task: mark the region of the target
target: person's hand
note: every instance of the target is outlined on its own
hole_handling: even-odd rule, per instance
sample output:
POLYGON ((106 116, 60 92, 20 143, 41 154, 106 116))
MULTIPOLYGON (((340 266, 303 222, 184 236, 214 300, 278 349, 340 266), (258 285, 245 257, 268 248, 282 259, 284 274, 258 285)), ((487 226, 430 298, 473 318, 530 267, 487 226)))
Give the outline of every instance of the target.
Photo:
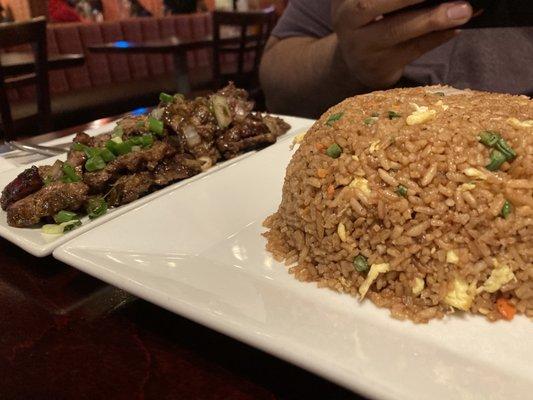
POLYGON ((401 12, 402 8, 423 2, 425 0, 332 0, 332 20, 333 28, 337 36, 342 58, 350 74, 363 85, 371 89, 384 88, 394 85, 400 78, 405 66, 430 50, 439 46, 455 36, 459 32, 453 29, 467 22, 472 16, 472 9, 469 3, 462 1, 458 2, 444 3, 432 9, 425 9, 401 12))

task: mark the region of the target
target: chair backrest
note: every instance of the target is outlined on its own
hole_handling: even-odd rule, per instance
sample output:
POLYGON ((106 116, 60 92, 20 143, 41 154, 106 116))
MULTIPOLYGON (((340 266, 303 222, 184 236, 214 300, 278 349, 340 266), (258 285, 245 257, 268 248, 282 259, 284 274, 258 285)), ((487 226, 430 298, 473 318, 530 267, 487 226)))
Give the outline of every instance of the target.
POLYGON ((237 75, 241 75, 245 74, 245 58, 246 54, 253 54, 253 68, 247 73, 257 74, 262 53, 276 20, 276 14, 274 6, 262 10, 246 12, 218 11, 213 11, 213 49, 214 53, 213 66, 214 79, 217 84, 223 84, 220 64, 220 56, 223 54, 237 54, 237 75), (239 34, 237 38, 229 44, 221 33, 222 27, 230 27, 237 28, 239 34))
MULTIPOLYGON (((35 68, 33 74, 25 79, 25 82, 36 84, 39 127, 41 132, 48 130, 50 126, 50 117, 51 113, 48 70, 47 51, 46 17, 39 17, 32 20, 20 22, 0 24, 0 49, 3 49, 27 44, 31 45, 33 52, 35 68)), ((14 138, 14 129, 13 120, 7 94, 7 90, 10 86, 10 77, 13 77, 13 73, 3 65, 0 57, 0 112, 2 119, 5 139, 9 140, 14 138)))

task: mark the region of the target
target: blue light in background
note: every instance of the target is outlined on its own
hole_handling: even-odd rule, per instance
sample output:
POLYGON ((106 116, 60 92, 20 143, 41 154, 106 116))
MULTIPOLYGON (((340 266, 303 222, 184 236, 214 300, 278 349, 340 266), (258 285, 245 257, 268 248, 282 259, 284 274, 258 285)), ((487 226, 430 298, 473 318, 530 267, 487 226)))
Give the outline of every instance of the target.
POLYGON ((115 47, 120 48, 128 48, 130 47, 130 43, 127 41, 116 41, 114 44, 115 47))
POLYGON ((140 107, 142 108, 138 108, 131 111, 130 114, 133 116, 138 116, 143 115, 149 112, 149 108, 145 107, 140 107))

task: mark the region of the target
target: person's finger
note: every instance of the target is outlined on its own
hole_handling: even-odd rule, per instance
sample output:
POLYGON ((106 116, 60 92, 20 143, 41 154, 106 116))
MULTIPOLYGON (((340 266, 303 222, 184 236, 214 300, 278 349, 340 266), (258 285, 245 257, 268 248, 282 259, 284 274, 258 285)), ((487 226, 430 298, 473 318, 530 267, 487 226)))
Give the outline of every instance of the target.
POLYGON ((469 3, 462 1, 461 2, 445 3, 430 10, 420 10, 403 13, 388 17, 364 27, 361 30, 361 34, 370 38, 380 38, 373 41, 381 48, 387 48, 422 36, 432 32, 446 30, 457 27, 467 22, 472 16, 473 10, 469 3))
POLYGON ((461 32, 458 30, 448 30, 446 31, 433 32, 400 44, 391 49, 389 55, 390 59, 393 60, 401 65, 406 65, 416 60, 426 53, 443 44, 455 37, 461 32))
POLYGON ((416 4, 421 3, 426 0, 332 0, 331 13, 332 11, 332 20, 335 26, 341 24, 349 27, 353 29, 363 26, 371 22, 381 15, 400 10, 403 8, 416 4))

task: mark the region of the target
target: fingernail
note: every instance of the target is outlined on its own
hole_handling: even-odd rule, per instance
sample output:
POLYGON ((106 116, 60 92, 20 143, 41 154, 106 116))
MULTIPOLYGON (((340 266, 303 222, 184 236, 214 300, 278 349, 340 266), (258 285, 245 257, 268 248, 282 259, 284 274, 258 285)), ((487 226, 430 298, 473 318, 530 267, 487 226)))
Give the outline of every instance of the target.
POLYGON ((459 3, 454 5, 453 5, 447 9, 447 15, 449 19, 454 20, 462 20, 470 17, 471 15, 471 8, 465 3, 459 3))

